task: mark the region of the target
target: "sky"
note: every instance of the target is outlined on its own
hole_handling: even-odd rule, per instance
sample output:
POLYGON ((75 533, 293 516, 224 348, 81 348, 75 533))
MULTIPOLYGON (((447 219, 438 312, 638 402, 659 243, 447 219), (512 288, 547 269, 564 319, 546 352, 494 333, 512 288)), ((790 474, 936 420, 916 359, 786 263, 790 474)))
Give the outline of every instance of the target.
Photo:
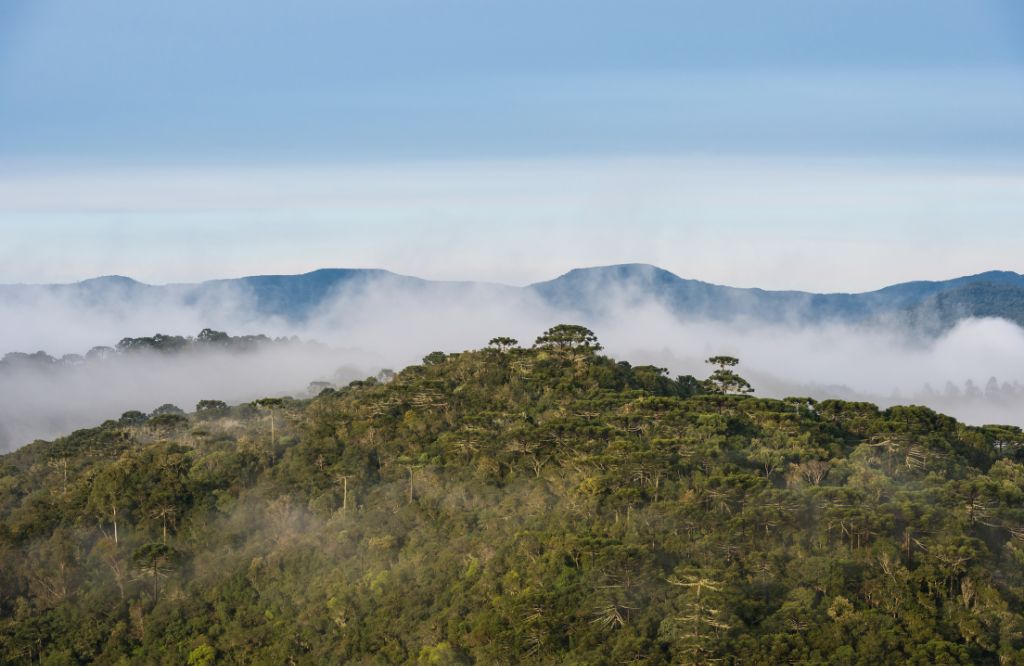
POLYGON ((910 279, 938 279, 993 269, 1024 270, 1018 253, 1024 233, 1024 6, 1014 0, 846 0, 637 0, 633 2, 444 0, 155 2, 4 0, 0 13, 0 282, 72 281, 103 274, 123 274, 156 283, 267 273, 296 273, 327 266, 380 267, 429 278, 485 280, 521 284, 550 278, 578 265, 651 262, 681 275, 725 284, 824 291, 860 291, 910 279))

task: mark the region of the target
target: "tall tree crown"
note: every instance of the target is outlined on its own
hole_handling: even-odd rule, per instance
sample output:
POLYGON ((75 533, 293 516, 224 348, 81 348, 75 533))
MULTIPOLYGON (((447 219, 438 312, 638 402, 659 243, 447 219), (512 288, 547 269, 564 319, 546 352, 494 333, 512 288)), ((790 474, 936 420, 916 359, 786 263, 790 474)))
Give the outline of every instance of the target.
POLYGON ((564 349, 583 349, 598 351, 602 349, 595 334, 589 329, 581 325, 565 324, 559 324, 549 329, 535 340, 535 346, 543 348, 564 349))

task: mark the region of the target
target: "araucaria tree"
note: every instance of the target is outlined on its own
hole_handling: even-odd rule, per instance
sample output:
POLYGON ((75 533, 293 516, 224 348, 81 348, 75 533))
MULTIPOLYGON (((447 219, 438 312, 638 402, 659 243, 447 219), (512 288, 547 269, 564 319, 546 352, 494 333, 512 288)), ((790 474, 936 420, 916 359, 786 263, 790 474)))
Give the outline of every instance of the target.
POLYGON ((730 356, 718 355, 706 359, 706 363, 716 366, 715 370, 706 382, 708 392, 720 394, 747 394, 755 392, 753 387, 732 369, 740 363, 738 359, 730 356))
POLYGON ((574 362, 580 359, 591 355, 603 349, 594 333, 589 329, 581 325, 565 324, 559 324, 549 329, 535 340, 535 348, 547 350, 566 357, 574 362))
POLYGON ((589 329, 581 325, 565 324, 559 324, 549 329, 535 340, 535 346, 544 348, 567 349, 584 349, 594 351, 598 351, 602 349, 595 334, 589 329))
POLYGON ((500 352, 508 351, 517 347, 519 343, 517 339, 505 336, 500 336, 491 339, 488 344, 489 347, 500 352))

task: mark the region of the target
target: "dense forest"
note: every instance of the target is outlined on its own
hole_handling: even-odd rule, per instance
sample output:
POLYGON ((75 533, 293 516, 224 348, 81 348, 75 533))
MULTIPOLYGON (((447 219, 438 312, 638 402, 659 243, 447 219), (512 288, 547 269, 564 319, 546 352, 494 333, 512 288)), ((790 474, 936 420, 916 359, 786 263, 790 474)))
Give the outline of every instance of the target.
POLYGON ((770 664, 1024 664, 1024 433, 1015 427, 968 427, 924 407, 755 397, 730 357, 713 357, 705 381, 608 358, 589 330, 562 324, 525 349, 511 338, 495 338, 485 349, 457 354, 432 353, 416 365, 301 400, 270 398, 231 407, 211 396, 188 415, 170 406, 149 415, 136 412, 50 442, 38 441, 0 458, 0 663, 293 664, 345 663, 482 664, 662 664, 695 663, 770 664))

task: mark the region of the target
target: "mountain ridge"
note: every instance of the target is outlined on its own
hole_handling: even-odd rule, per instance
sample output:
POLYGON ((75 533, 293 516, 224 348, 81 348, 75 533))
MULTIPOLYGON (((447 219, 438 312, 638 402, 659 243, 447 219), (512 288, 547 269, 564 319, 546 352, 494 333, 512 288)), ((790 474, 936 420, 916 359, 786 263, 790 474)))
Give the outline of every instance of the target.
POLYGON ((742 287, 693 278, 683 277, 656 265, 638 262, 575 267, 551 279, 532 282, 521 286, 485 280, 454 280, 423 278, 382 268, 325 267, 299 273, 271 273, 207 279, 191 282, 168 282, 164 283, 146 282, 122 274, 105 274, 70 282, 22 282, 0 283, 0 288, 68 287, 99 284, 127 284, 148 287, 190 287, 222 283, 309 278, 316 276, 358 276, 383 276, 436 284, 469 284, 524 289, 557 282, 580 275, 601 272, 650 271, 683 282, 736 290, 775 294, 792 294, 826 296, 861 296, 911 288, 950 287, 972 282, 984 281, 1024 285, 1024 274, 997 269, 939 280, 912 280, 863 291, 813 291, 805 289, 769 289, 761 287, 742 287))
POLYGON ((679 318, 726 321, 743 318, 776 323, 817 323, 835 321, 846 323, 904 323, 932 332, 944 331, 962 319, 974 316, 1000 317, 1024 325, 1024 275, 1008 270, 995 270, 943 280, 920 280, 898 283, 865 292, 820 292, 728 286, 681 276, 651 264, 631 263, 575 268, 549 280, 517 286, 488 282, 426 279, 377 268, 323 268, 299 274, 264 274, 187 283, 148 284, 123 275, 100 276, 68 284, 0 284, 0 297, 27 298, 43 293, 99 305, 116 298, 174 297, 191 306, 234 289, 250 297, 254 315, 276 317, 298 322, 313 316, 323 304, 339 293, 365 294, 380 288, 414 296, 430 295, 450 299, 462 298, 474 290, 491 290, 493 297, 527 295, 560 310, 600 316, 619 304, 658 303, 679 318))
POLYGON ((802 289, 769 289, 761 287, 743 287, 680 276, 656 265, 640 262, 627 262, 619 264, 609 264, 575 267, 551 279, 532 282, 521 286, 485 280, 448 280, 425 278, 396 272, 389 269, 379 268, 325 267, 299 273, 272 273, 245 275, 234 277, 213 278, 191 282, 175 282, 157 283, 145 282, 127 275, 115 274, 100 275, 70 282, 20 282, 0 283, 0 288, 23 287, 65 287, 103 282, 126 283, 150 287, 184 287, 215 283, 247 281, 264 279, 303 278, 328 274, 368 274, 383 275, 431 283, 452 284, 470 284, 496 286, 523 289, 558 281, 574 275, 601 271, 650 270, 683 281, 717 287, 756 292, 833 296, 838 295, 858 296, 910 287, 955 286, 963 283, 979 281, 1010 282, 1024 285, 1024 274, 1008 270, 994 269, 978 273, 937 280, 913 280, 895 283, 864 291, 825 291, 819 292, 802 289))

